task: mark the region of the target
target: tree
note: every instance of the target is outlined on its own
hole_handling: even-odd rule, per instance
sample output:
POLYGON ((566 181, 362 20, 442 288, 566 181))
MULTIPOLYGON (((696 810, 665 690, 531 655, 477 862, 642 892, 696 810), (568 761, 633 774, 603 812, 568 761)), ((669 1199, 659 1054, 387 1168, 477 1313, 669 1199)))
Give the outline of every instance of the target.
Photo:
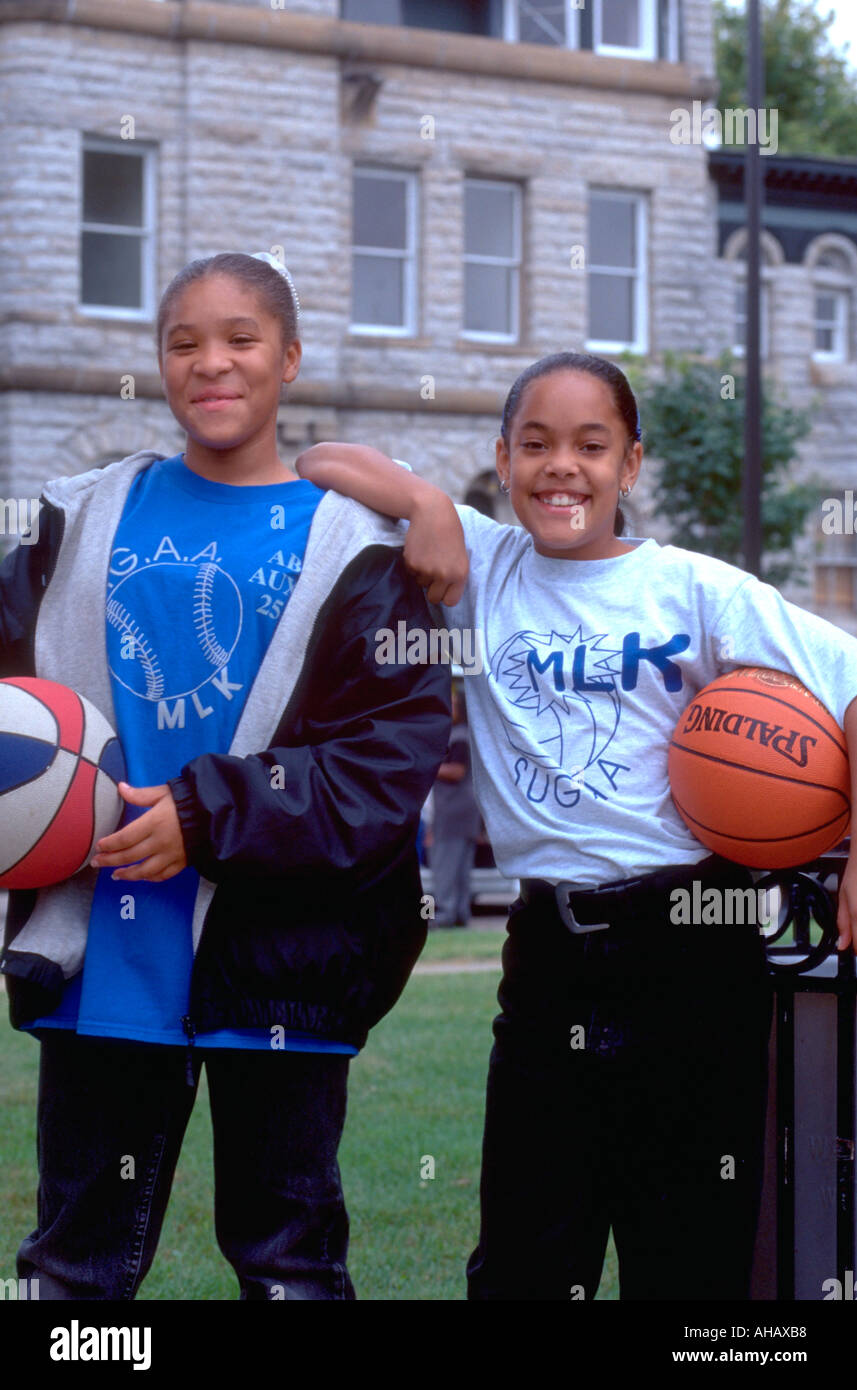
MULTIPOLYGON (((809 0, 762 0, 765 106, 778 112, 777 153, 853 159, 857 156, 857 75, 833 46, 827 32, 834 16, 832 11, 822 18, 809 0)), ((719 110, 746 108, 746 19, 743 3, 738 10, 721 0, 715 0, 717 72, 721 83, 719 110)))
MULTIPOLYGON (((624 365, 638 396, 646 452, 662 460, 653 489, 656 508, 671 524, 670 543, 741 565, 743 545, 743 513, 742 486, 744 459, 743 375, 728 351, 714 362, 667 353, 657 377, 639 362, 624 365)), ((821 480, 800 484, 788 479, 789 468, 796 455, 796 443, 811 431, 809 414, 781 404, 766 384, 763 415, 763 489, 762 502, 763 552, 773 557, 763 562, 763 579, 777 585, 789 577, 803 578, 804 568, 791 552, 822 487, 821 480)))

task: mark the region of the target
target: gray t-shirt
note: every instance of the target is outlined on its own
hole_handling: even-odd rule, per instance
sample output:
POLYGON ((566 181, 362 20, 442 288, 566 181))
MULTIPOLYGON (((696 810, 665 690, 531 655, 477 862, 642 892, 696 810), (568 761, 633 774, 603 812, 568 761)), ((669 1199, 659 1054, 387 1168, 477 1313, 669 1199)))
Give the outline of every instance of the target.
POLYGON ((840 723, 857 690, 857 638, 782 598, 777 590, 723 561, 650 539, 622 538, 634 550, 603 560, 561 560, 538 555, 528 531, 496 523, 468 506, 458 507, 472 566, 461 603, 444 611, 448 628, 476 628, 483 648, 484 671, 465 680, 475 791, 500 870, 506 876, 569 880, 585 888, 678 864, 694 864, 710 853, 684 824, 671 799, 667 769, 668 745, 678 717, 702 686, 741 665, 789 671, 818 697, 840 723))

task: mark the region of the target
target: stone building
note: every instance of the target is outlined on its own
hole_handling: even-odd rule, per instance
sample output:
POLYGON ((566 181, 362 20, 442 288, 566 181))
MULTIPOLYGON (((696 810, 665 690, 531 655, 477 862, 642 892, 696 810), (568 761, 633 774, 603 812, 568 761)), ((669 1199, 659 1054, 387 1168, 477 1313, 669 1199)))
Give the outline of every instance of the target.
MULTIPOLYGON (((857 520, 853 505, 857 475, 854 444, 857 437, 857 319, 854 300, 857 287, 857 162, 767 156, 761 161, 764 177, 762 252, 761 334, 763 369, 783 399, 810 412, 814 428, 800 447, 799 474, 821 480, 817 505, 809 519, 803 550, 813 585, 796 596, 808 607, 857 634, 857 520), (838 503, 845 525, 834 526, 838 513, 832 503, 838 503)), ((745 319, 744 290, 746 239, 743 199, 743 159, 731 151, 712 151, 708 161, 719 199, 718 259, 727 300, 720 330, 726 344, 741 352, 745 319)))
MULTIPOLYGON (((655 360, 666 348, 714 355, 735 336, 736 242, 724 240, 722 192, 703 143, 673 143, 671 113, 716 96, 710 0, 411 0, 76 0, 0 0, 0 76, 6 160, 0 305, 0 494, 36 497, 45 477, 88 469, 145 446, 177 453, 183 440, 161 397, 152 333, 159 292, 186 261, 221 250, 282 248, 302 300, 303 364, 281 410, 280 439, 284 459, 321 437, 365 441, 404 459, 459 498, 499 507, 493 476, 494 445, 503 398, 520 369, 558 348, 637 352, 655 360)), ((848 454, 828 412, 815 439, 829 453, 831 486, 841 487, 848 454)), ((774 353, 808 391, 808 355, 775 329, 774 353)), ((659 532, 642 483, 628 509, 630 530, 659 532)), ((773 296, 785 313, 803 313, 791 293, 804 271, 789 265, 773 296)), ((856 414, 844 387, 824 385, 844 423, 856 414)))

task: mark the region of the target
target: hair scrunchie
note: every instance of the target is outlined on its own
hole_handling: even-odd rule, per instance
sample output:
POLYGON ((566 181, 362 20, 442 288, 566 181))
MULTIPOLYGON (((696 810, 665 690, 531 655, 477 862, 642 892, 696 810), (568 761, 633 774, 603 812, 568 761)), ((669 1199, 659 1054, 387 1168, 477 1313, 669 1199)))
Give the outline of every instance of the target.
POLYGON ((243 253, 249 255, 254 259, 263 260, 279 273, 287 281, 294 300, 296 316, 299 320, 300 314, 300 301, 291 276, 286 266, 269 252, 260 252, 256 253, 243 253))

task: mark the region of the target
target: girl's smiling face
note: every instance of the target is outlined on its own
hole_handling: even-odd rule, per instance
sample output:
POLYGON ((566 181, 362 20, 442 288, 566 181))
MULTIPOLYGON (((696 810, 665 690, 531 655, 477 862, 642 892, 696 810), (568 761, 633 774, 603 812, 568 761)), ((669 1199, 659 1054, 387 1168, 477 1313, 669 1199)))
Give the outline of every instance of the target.
POLYGON ((641 467, 642 447, 639 442, 629 443, 627 429, 608 384, 586 372, 560 368, 530 381, 524 389, 509 427, 508 448, 502 437, 497 440, 497 473, 509 487, 512 506, 523 526, 532 534, 536 552, 554 558, 599 559, 621 554, 632 549, 614 535, 613 526, 620 488, 633 486, 641 467))
POLYGON ((284 346, 279 321, 265 307, 257 294, 229 275, 213 273, 190 283, 175 303, 164 327, 159 363, 169 408, 198 450, 220 452, 263 444, 268 434, 273 443, 281 385, 297 376, 302 349, 298 340, 284 346))

